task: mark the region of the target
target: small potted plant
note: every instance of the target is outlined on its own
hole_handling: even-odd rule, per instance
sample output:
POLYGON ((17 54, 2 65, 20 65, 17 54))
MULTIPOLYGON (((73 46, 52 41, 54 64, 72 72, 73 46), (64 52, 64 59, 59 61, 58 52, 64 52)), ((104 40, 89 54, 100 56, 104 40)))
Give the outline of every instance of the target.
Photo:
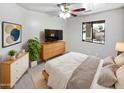
POLYGON ((18 53, 14 50, 10 50, 8 53, 10 61, 11 60, 15 60, 16 58, 16 53, 18 53))
POLYGON ((32 67, 36 66, 38 61, 39 61, 40 57, 39 59, 40 49, 40 45, 41 47, 39 39, 35 37, 34 39, 29 39, 27 43, 27 51, 29 52, 30 66, 32 67))

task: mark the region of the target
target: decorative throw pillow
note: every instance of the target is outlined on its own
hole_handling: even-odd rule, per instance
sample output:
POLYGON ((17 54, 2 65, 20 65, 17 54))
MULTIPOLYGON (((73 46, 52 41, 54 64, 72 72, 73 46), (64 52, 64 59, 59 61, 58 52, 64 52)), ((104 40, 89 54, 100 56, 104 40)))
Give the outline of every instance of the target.
POLYGON ((110 64, 112 65, 108 65, 102 68, 99 78, 97 82, 98 84, 103 86, 106 87, 111 87, 116 83, 117 79, 114 72, 118 69, 118 66, 114 64, 110 64))
POLYGON ((115 63, 120 66, 124 65, 124 53, 120 54, 119 56, 115 57, 115 63))
POLYGON ((120 89, 124 89, 124 65, 120 67, 116 72, 117 82, 115 84, 115 88, 120 89))
POLYGON ((105 58, 103 63, 103 67, 111 64, 115 64, 114 61, 114 57, 112 56, 107 57, 105 58))

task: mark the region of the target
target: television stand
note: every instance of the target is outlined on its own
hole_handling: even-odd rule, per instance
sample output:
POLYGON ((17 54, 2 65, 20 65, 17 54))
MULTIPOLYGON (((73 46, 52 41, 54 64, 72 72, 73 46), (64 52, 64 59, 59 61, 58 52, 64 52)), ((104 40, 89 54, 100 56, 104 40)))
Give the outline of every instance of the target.
POLYGON ((60 40, 59 41, 47 42, 42 43, 41 46, 42 47, 41 50, 41 59, 44 61, 46 61, 51 58, 55 57, 59 55, 64 54, 65 50, 65 42, 60 40))

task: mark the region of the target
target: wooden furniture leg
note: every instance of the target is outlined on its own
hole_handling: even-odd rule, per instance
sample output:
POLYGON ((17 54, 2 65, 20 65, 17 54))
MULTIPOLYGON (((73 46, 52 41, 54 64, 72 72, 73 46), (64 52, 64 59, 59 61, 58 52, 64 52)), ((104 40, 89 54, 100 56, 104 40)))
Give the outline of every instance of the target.
POLYGON ((47 70, 43 70, 42 73, 42 74, 44 78, 44 79, 48 81, 49 74, 45 71, 47 70))

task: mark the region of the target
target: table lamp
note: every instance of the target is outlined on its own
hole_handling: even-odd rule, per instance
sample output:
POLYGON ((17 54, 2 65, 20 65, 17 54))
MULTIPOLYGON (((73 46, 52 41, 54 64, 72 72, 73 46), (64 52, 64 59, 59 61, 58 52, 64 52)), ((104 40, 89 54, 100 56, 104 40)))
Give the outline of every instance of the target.
POLYGON ((115 50, 117 51, 117 55, 118 55, 123 52, 124 52, 124 42, 117 42, 116 45, 115 50))

